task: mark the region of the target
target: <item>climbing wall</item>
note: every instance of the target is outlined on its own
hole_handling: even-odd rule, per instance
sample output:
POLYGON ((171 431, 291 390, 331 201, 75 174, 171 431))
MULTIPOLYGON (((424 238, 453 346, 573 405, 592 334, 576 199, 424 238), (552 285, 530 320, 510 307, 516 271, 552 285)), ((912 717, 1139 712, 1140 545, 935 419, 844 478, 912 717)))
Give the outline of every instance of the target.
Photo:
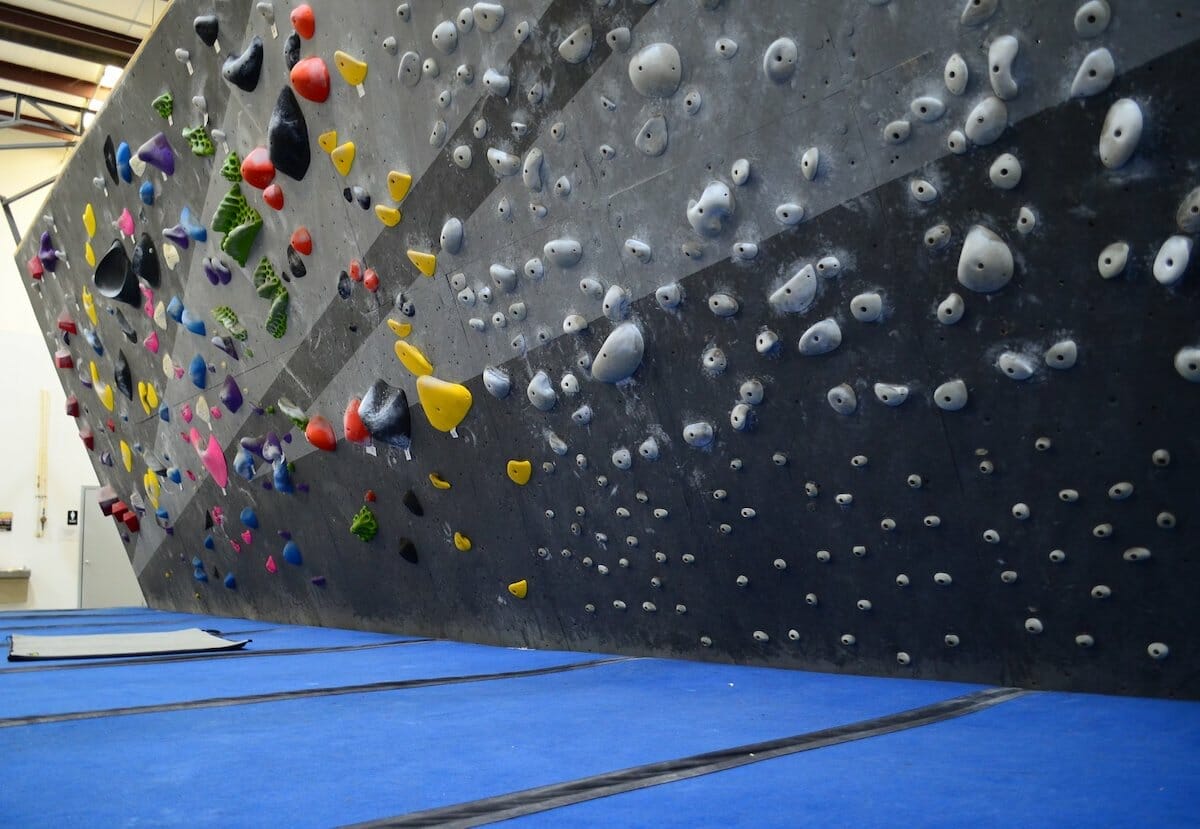
POLYGON ((297 4, 176 0, 68 165, 18 259, 80 429, 152 606, 503 643, 1120 693, 1198 696, 1200 456, 1200 293, 1188 262, 1200 221, 1200 122, 1192 89, 1200 70, 1200 8, 1183 1, 891 0, 509 0, 458 9, 434 0, 297 4))

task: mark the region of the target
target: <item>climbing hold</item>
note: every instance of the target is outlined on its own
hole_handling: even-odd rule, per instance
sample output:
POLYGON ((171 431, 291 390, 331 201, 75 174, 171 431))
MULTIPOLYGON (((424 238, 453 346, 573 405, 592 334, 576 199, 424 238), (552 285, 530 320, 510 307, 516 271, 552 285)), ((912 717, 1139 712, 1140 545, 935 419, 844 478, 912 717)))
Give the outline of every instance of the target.
POLYGON ((851 312, 855 319, 861 322, 878 322, 883 316, 883 301, 881 295, 876 292, 858 294, 851 301, 850 306, 851 312))
POLYGON ((1192 239, 1187 236, 1176 235, 1169 238, 1164 242, 1157 253, 1153 267, 1153 273, 1156 281, 1164 285, 1174 285, 1182 278, 1188 266, 1193 243, 1192 239))
POLYGON ((957 271, 958 281, 967 288, 982 293, 995 292, 1006 286, 1013 276, 1013 256, 1007 244, 996 233, 981 225, 974 225, 967 234, 961 252, 957 271))
POLYGON ((357 416, 369 434, 377 440, 407 451, 411 444, 411 419, 407 397, 403 389, 392 387, 383 380, 377 380, 363 396, 356 409, 357 416))
POLYGON ((723 227, 723 221, 732 214, 735 206, 732 192, 729 187, 719 182, 711 182, 706 187, 698 201, 690 201, 687 210, 687 218, 694 231, 701 236, 711 237, 719 235, 723 227))
POLYGON ((366 78, 368 68, 367 64, 354 58, 342 50, 337 50, 334 54, 334 61, 339 73, 347 84, 358 89, 360 97, 365 94, 362 85, 366 78))
POLYGON ((964 93, 969 77, 969 70, 964 58, 959 53, 955 53, 947 60, 944 70, 944 82, 948 90, 956 96, 964 93))
POLYGON ((1100 48, 1091 52, 1083 59, 1071 85, 1070 93, 1071 97, 1088 97, 1096 95, 1106 90, 1111 84, 1115 77, 1116 71, 1114 59, 1110 51, 1106 48, 1100 48))
POLYGON ((263 192, 263 199, 266 204, 276 210, 282 210, 284 203, 284 194, 282 188, 276 183, 272 183, 265 188, 263 192))
POLYGON ((1006 190, 1014 189, 1020 183, 1022 172, 1021 164, 1018 159, 1010 153, 1004 153, 995 159, 989 170, 989 178, 996 187, 1006 190))
POLYGON ((1181 202, 1176 213, 1177 226, 1182 233, 1192 234, 1200 232, 1200 187, 1197 187, 1188 192, 1181 202))
POLYGON ((232 53, 225 59, 222 69, 222 76, 229 82, 246 92, 252 92, 256 89, 262 69, 264 52, 264 45, 261 37, 255 35, 246 49, 240 54, 232 53))
POLYGON ((956 293, 952 293, 938 305, 937 314, 938 321, 945 325, 952 325, 961 320, 965 310, 965 306, 962 297, 956 293))
POLYGON ((561 41, 558 47, 559 53, 565 61, 571 64, 578 64, 586 60, 591 51, 593 42, 593 33, 590 24, 584 24, 578 28, 561 41))
POLYGON ((279 171, 298 181, 303 179, 307 172, 311 159, 307 122, 291 88, 284 87, 277 98, 268 126, 268 143, 270 160, 279 171))
POLYGON ((693 447, 702 448, 709 446, 715 440, 715 431, 711 423, 703 421, 687 424, 683 430, 683 437, 686 442, 693 447))
POLYGON ((472 406, 473 398, 470 392, 465 386, 436 378, 431 375, 422 375, 417 378, 418 396, 424 411, 431 425, 440 431, 454 433, 456 428, 466 416, 472 406))
POLYGON ((710 310, 715 316, 723 318, 732 317, 738 313, 740 306, 736 299, 727 293, 719 292, 711 295, 708 299, 707 303, 710 310))
POLYGON ((421 273, 428 277, 433 277, 436 271, 437 263, 437 259, 435 254, 410 249, 406 252, 410 261, 421 273))
POLYGON ((530 461, 526 460, 521 461, 517 460, 511 460, 507 462, 506 471, 509 478, 515 483, 521 486, 525 485, 529 482, 532 472, 532 465, 530 461))
POLYGON ((778 206, 775 211, 775 218, 782 224, 786 226, 793 226, 800 223, 803 219, 805 214, 805 210, 803 206, 793 202, 788 202, 778 206))
POLYGON ((989 47, 988 56, 990 68, 989 76, 992 88, 997 97, 1003 100, 1010 100, 1017 95, 1019 88, 1012 71, 1012 64, 1016 57, 1019 49, 1019 43, 1016 38, 1011 35, 1005 35, 995 39, 989 47))
POLYGON ((927 180, 918 178, 910 181, 909 186, 910 193, 915 200, 922 203, 929 203, 937 199, 939 194, 937 189, 932 183, 927 180))
POLYGON ((1089 0, 1080 6, 1075 15, 1074 23, 1077 33, 1084 38, 1094 37, 1105 31, 1111 19, 1111 10, 1107 0, 1089 0))
POLYGON ((1002 100, 993 96, 984 99, 974 107, 968 117, 964 127, 966 137, 973 143, 979 146, 985 146, 994 143, 1001 135, 1007 127, 1008 114, 1006 106, 1002 100))
POLYGON ((1046 365, 1052 368, 1063 370, 1072 368, 1076 363, 1078 355, 1077 345, 1074 340, 1068 339, 1057 342, 1046 351, 1044 358, 1046 365))
POLYGON ((577 240, 565 239, 554 239, 544 245, 544 254, 551 263, 559 267, 566 268, 572 267, 579 262, 583 254, 583 247, 577 240))
POLYGON ((556 405, 557 396, 549 377, 545 371, 540 370, 535 373, 527 387, 527 396, 531 404, 540 411, 550 411, 556 405))
POLYGON ((882 383, 875 383, 873 388, 875 395, 880 402, 892 407, 896 407, 904 403, 907 399, 909 395, 909 387, 904 385, 897 385, 882 383))
POLYGON ((799 350, 802 355, 809 356, 816 356, 828 353, 838 348, 842 340, 842 332, 837 322, 832 318, 827 318, 810 326, 799 339, 799 350))
POLYGON ((911 134, 911 122, 902 119, 888 123, 884 128, 883 135, 885 143, 892 145, 897 145, 905 142, 911 134))
POLYGON ((433 366, 424 354, 415 346, 405 340, 397 340, 394 344, 394 349, 397 357, 406 368, 414 375, 418 377, 433 374, 433 366))
MULTIPOLYGON (((682 78, 682 62, 678 51, 672 44, 660 42, 648 45, 637 52, 629 61, 628 72, 631 83, 637 92, 646 97, 655 98, 670 98, 677 90, 682 78)), ((629 36, 626 29, 625 38, 629 36)))
POLYGON ((601 346, 591 367, 593 378, 602 382, 617 383, 630 377, 640 365, 644 354, 644 340, 640 329, 633 322, 626 322, 617 326, 609 335, 601 346))
POLYGON ((386 227, 394 227, 399 224, 402 219, 402 212, 397 208, 386 206, 381 204, 377 204, 374 209, 377 217, 386 227))
POLYGON ((173 175, 175 166, 175 155, 165 134, 160 132, 140 146, 137 152, 137 158, 154 167, 168 176, 173 175))
POLYGON ((469 537, 457 531, 453 535, 453 543, 456 549, 463 552, 471 551, 473 545, 469 537))
POLYGON ((965 382, 959 378, 939 385, 934 392, 934 401, 938 408, 947 411, 957 411, 962 409, 968 401, 968 392, 965 382))
POLYGON ((785 37, 775 40, 765 51, 763 59, 763 66, 766 76, 776 84, 786 83, 794 74, 798 57, 798 49, 794 40, 785 37))
POLYGON ((322 58, 313 56, 299 60, 291 69, 289 76, 291 84, 300 96, 310 101, 322 103, 328 99, 330 92, 330 76, 327 65, 322 58))
POLYGON ((355 159, 356 151, 356 145, 352 142, 346 142, 334 148, 330 155, 335 168, 343 177, 348 175, 355 159))
POLYGON ((456 254, 461 251, 464 235, 463 220, 451 216, 443 225, 440 236, 441 248, 448 253, 456 254))
POLYGON ((1109 109, 1102 128, 1099 145, 1100 160, 1107 169, 1118 169, 1127 163, 1136 150, 1142 134, 1143 126, 1143 114, 1137 102, 1129 98, 1122 98, 1114 103, 1109 109))
POLYGON ((1032 376, 1035 370, 1033 362, 1024 355, 1009 351, 1005 351, 1000 354, 996 362, 997 368, 1003 373, 1015 380, 1025 380, 1032 376))
POLYGON ((305 3, 293 9, 290 14, 290 19, 293 27, 300 36, 307 40, 311 39, 314 35, 315 31, 315 16, 312 8, 309 4, 305 3))
POLYGON ((329 452, 335 451, 337 439, 331 424, 327 419, 320 415, 312 415, 305 429, 305 436, 309 443, 318 449, 329 452))
POLYGON ((655 299, 663 310, 670 310, 677 307, 682 303, 683 297, 683 289, 677 282, 659 287, 655 292, 655 299))
POLYGON ((967 0, 960 17, 960 21, 962 25, 970 27, 978 26, 984 23, 994 15, 999 5, 999 0, 967 0))
POLYGON ((528 591, 528 581, 523 579, 508 585, 508 590, 510 594, 519 599, 525 599, 528 591))
MULTIPOLYGON (((615 322, 619 322, 629 316, 630 300, 628 293, 622 286, 613 285, 603 294, 602 311, 606 317, 615 322)), ((580 281, 580 288, 586 294, 595 298, 599 292, 600 284, 595 280, 588 278, 580 281)))
POLYGON ((375 537, 378 531, 378 522, 374 514, 367 506, 363 505, 351 520, 350 533, 364 542, 369 542, 375 537))

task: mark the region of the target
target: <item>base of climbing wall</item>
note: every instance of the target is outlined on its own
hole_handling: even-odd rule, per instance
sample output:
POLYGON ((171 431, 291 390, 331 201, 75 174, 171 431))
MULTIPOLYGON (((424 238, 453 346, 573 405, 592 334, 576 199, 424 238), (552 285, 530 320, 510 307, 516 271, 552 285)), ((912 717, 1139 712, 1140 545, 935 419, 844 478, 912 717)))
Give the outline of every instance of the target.
POLYGON ((942 682, 856 677, 654 659, 488 647, 428 639, 137 609, 0 614, 0 636, 152 632, 190 625, 253 641, 241 652, 28 664, 0 663, 0 756, 5 758, 0 824, 17 826, 110 825, 200 826, 473 825, 509 820, 524 826, 792 826, 800 822, 820 826, 1192 826, 1200 790, 1191 769, 1200 732, 1200 703, 1030 691, 942 682))

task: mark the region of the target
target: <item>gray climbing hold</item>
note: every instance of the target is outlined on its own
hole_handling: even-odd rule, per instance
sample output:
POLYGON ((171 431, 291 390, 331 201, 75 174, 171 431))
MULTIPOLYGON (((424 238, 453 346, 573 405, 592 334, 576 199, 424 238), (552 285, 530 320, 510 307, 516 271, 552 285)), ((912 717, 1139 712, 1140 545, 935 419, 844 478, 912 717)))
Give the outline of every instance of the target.
POLYGON ((511 79, 492 68, 488 68, 485 72, 483 78, 483 82, 489 93, 497 97, 503 98, 507 97, 511 88, 511 79))
POLYGON ((440 67, 436 59, 432 57, 425 59, 422 65, 422 72, 423 76, 432 79, 437 78, 440 74, 440 67))
POLYGON ((1004 374, 1014 380, 1025 380, 1032 376, 1036 370, 1032 361, 1024 355, 1010 351, 1005 351, 1000 354, 996 362, 997 368, 1004 374))
POLYGON ((480 118, 473 123, 472 132, 476 139, 482 139, 487 136, 489 129, 489 125, 486 119, 480 118))
POLYGON ((1011 35, 1005 35, 995 39, 990 45, 988 54, 990 71, 989 76, 992 88, 997 97, 1003 100, 1012 100, 1018 93, 1019 87, 1013 75, 1012 65, 1019 51, 1019 43, 1016 38, 1011 35))
POLYGON ((468 325, 474 330, 480 332, 486 330, 486 323, 483 319, 475 317, 468 320, 468 325))
POLYGON ((638 131, 634 139, 635 147, 647 156, 654 157, 662 155, 667 148, 669 139, 666 119, 661 115, 654 115, 648 119, 638 131))
POLYGON ((897 145, 906 141, 909 137, 911 133, 911 124, 908 120, 899 119, 889 123, 884 127, 883 134, 884 143, 891 145, 897 145))
POLYGON ((818 148, 814 146, 805 151, 801 160, 801 172, 804 178, 809 181, 814 180, 818 173, 820 164, 820 153, 818 148))
POLYGON ((747 159, 741 158, 735 161, 731 167, 730 177, 734 184, 738 186, 743 186, 748 182, 751 175, 752 168, 750 163, 747 159))
POLYGON ((1187 236, 1177 235, 1169 238, 1164 242, 1157 253, 1153 267, 1153 273, 1156 281, 1164 285, 1174 285, 1182 278, 1188 266, 1193 243, 1192 239, 1187 236))
MULTIPOLYGON (((494 326, 498 329, 505 329, 507 326, 507 318, 501 312, 497 312, 492 315, 491 319, 494 326)), ((523 338, 521 341, 522 348, 517 350, 523 351, 523 338)), ((516 344, 516 340, 514 340, 514 345, 516 344)))
POLYGON ((1022 175, 1022 168, 1018 159, 1010 153, 1004 153, 996 158, 989 169, 989 178, 996 187, 1006 190, 1014 189, 1019 183, 1022 175))
POLYGON ((1099 48, 1085 56, 1073 80, 1070 91, 1071 97, 1090 97, 1105 91, 1111 84, 1116 75, 1115 63, 1111 52, 1106 48, 1099 48))
POLYGON ((559 387, 565 394, 573 396, 578 393, 581 389, 578 379, 573 373, 567 372, 560 380, 559 387))
POLYGON ((969 78, 969 69, 965 60, 959 53, 955 53, 947 60, 943 75, 945 85, 948 91, 957 96, 962 95, 966 88, 969 78))
POLYGON ((457 295, 457 298, 464 307, 473 307, 476 303, 477 296, 474 290, 468 287, 460 290, 457 295))
POLYGON ((573 334, 579 334, 588 329, 588 322, 584 316, 577 314, 569 314, 564 318, 562 326, 564 333, 573 334))
POLYGON ((722 349, 716 346, 708 346, 701 355, 701 364, 704 370, 711 374, 716 375, 723 373, 727 367, 727 359, 722 349))
POLYGON ((683 103, 685 112, 689 115, 694 115, 699 112, 703 104, 703 97, 699 90, 694 87, 689 87, 684 94, 683 103))
POLYGON ((764 388, 762 382, 756 378, 752 378, 743 382, 739 387, 739 397, 740 401, 752 406, 756 406, 762 403, 764 396, 764 388))
POLYGON ((605 291, 603 284, 594 277, 586 277, 579 282, 579 286, 581 293, 590 298, 598 301, 604 299, 605 291))
POLYGON ((630 308, 630 298, 628 293, 622 286, 612 285, 604 294, 602 306, 602 310, 607 319, 620 322, 628 317, 630 308))
POLYGON ((958 282, 971 290, 983 293, 999 291, 1011 281, 1014 270, 1013 256, 1008 246, 996 233, 981 225, 975 225, 969 231, 964 241, 957 269, 958 282))
POLYGON ((638 449, 639 454, 643 459, 652 461, 657 460, 660 454, 660 449, 657 440, 653 437, 647 437, 640 445, 638 449))
POLYGON ((513 216, 513 211, 511 201, 508 196, 503 196, 497 204, 497 213, 502 220, 511 221, 513 216))
POLYGON ((565 198, 570 195, 572 188, 570 180, 565 174, 556 180, 554 188, 555 194, 561 198, 565 198))
POLYGON ((456 23, 459 31, 463 33, 469 33, 474 27, 475 23, 471 8, 462 8, 456 19, 456 23))
POLYGON ((558 267, 565 268, 573 267, 581 260, 583 253, 582 245, 576 240, 565 238, 552 240, 544 245, 544 255, 551 263, 558 267))
POLYGON ((514 27, 513 36, 518 43, 524 42, 528 37, 531 32, 531 25, 526 21, 522 20, 514 27))
POLYGON ((1033 231, 1037 223, 1037 216, 1034 210, 1028 206, 1023 206, 1019 209, 1016 227, 1017 231, 1023 235, 1025 235, 1033 231))
POLYGON ((999 5, 999 0, 967 0, 960 17, 961 25, 972 27, 982 25, 994 15, 999 5))
POLYGON ((785 226, 793 226, 798 224, 803 220, 805 213, 804 207, 794 202, 788 202, 780 205, 776 208, 775 213, 776 220, 781 224, 785 226))
POLYGON ((739 403, 732 408, 730 415, 730 422, 732 427, 737 431, 744 431, 753 427, 753 421, 754 417, 753 412, 747 404, 739 403))
POLYGON ((708 306, 710 310, 715 316, 725 318, 733 316, 738 313, 740 306, 736 299, 727 293, 719 292, 711 295, 708 299, 708 306))
POLYGON ((794 40, 784 37, 776 40, 768 46, 763 58, 763 68, 768 79, 777 84, 787 83, 795 73, 798 56, 798 50, 794 40))
POLYGON ((631 35, 628 27, 620 27, 610 30, 606 35, 606 41, 611 49, 618 52, 624 52, 628 50, 631 42, 631 35))
POLYGON ((550 129, 551 136, 557 141, 562 141, 566 134, 566 128, 564 123, 560 122, 555 122, 550 129))
POLYGON ((942 223, 929 228, 924 232, 924 242, 927 248, 934 250, 941 250, 948 246, 951 240, 951 229, 948 224, 942 223))
POLYGON ((703 421, 698 421, 686 425, 683 430, 683 437, 686 443, 693 447, 702 448, 711 445, 715 438, 715 431, 713 427, 710 423, 703 421))
POLYGON ((540 411, 549 411, 555 407, 557 400, 557 396, 549 377, 545 371, 540 370, 535 373, 527 387, 527 396, 531 404, 540 411))
POLYGON ((817 356, 831 352, 840 346, 842 339, 842 332, 837 322, 831 318, 827 318, 810 326, 799 339, 799 352, 806 356, 817 356))
POLYGON ((655 292, 655 298, 661 308, 665 310, 670 310, 677 307, 682 303, 683 297, 683 288, 677 283, 672 283, 659 287, 655 292))
POLYGON ((490 266, 489 273, 496 287, 509 293, 516 289, 517 285, 517 277, 514 270, 498 263, 490 266))
POLYGON ((1097 265, 1100 276, 1105 279, 1112 279, 1119 275, 1126 266, 1131 246, 1124 242, 1115 242, 1105 247, 1099 256, 1097 265))
POLYGON ((979 146, 987 146, 998 140, 1007 127, 1008 117, 1007 105, 997 97, 992 96, 980 101, 969 114, 964 127, 966 137, 973 143, 979 146))
POLYGON ((609 335, 601 346, 591 366, 593 379, 608 383, 617 383, 630 377, 641 364, 644 352, 644 340, 640 330, 633 322, 625 322, 615 328, 609 335))
POLYGON ((482 32, 493 33, 498 30, 504 20, 505 12, 503 5, 496 3, 478 2, 473 5, 472 10, 475 24, 482 32))
POLYGON ((720 37, 715 43, 714 47, 718 56, 725 59, 732 59, 736 54, 738 50, 738 46, 737 42, 727 37, 720 37))
POLYGON ((645 97, 660 98, 670 98, 678 89, 682 75, 682 63, 679 53, 675 47, 669 43, 659 42, 648 45, 637 52, 630 60, 628 67, 629 78, 636 91, 645 97))
POLYGON ((623 470, 628 470, 632 465, 632 456, 629 450, 625 447, 621 447, 614 451, 611 456, 611 462, 617 468, 623 470))
POLYGON ((651 261, 652 255, 652 250, 650 246, 644 242, 631 238, 625 240, 624 249, 638 261, 643 264, 647 264, 651 261))
POLYGON ((441 147, 445 142, 448 132, 448 128, 446 122, 441 119, 437 119, 431 131, 429 142, 431 147, 441 147))
POLYGON ((452 217, 443 224, 440 235, 440 244, 443 251, 452 254, 457 254, 461 251, 464 235, 464 230, 462 221, 456 217, 452 217))
POLYGON ((773 353, 777 350, 779 339, 777 334, 769 328, 762 328, 756 336, 755 341, 755 346, 756 350, 759 354, 766 355, 773 353))
POLYGON ((937 199, 939 194, 937 188, 927 180, 918 178, 910 181, 909 186, 910 195, 917 201, 921 203, 930 203, 937 199))
POLYGON ((473 67, 468 64, 462 64, 456 69, 455 78, 465 85, 472 85, 475 75, 473 67))
POLYGON ((523 321, 526 319, 528 312, 527 306, 525 302, 516 302, 509 305, 509 316, 518 321, 523 321))
POLYGON ((945 325, 952 325, 960 321, 965 311, 965 306, 962 297, 956 293, 950 293, 948 297, 939 304, 937 311, 937 317, 940 322, 945 325))
POLYGON ((1046 351, 1044 358, 1045 364, 1051 368, 1062 370, 1070 369, 1076 364, 1078 356, 1077 344, 1071 339, 1065 339, 1054 344, 1046 351))
POLYGON ((689 202, 686 214, 690 225, 697 234, 708 237, 718 236, 723 228, 723 221, 733 213, 735 205, 732 190, 726 185, 720 182, 712 182, 706 186, 699 200, 689 202))
POLYGON ((909 386, 883 383, 875 383, 873 387, 874 393, 878 400, 886 405, 893 407, 901 406, 908 398, 910 391, 909 386))
POLYGON ((1075 15, 1074 23, 1077 33, 1084 38, 1091 38, 1103 33, 1111 21, 1111 10, 1106 0, 1090 0, 1080 6, 1075 15))
POLYGON ((769 303, 774 310, 781 313, 803 313, 811 306, 816 296, 818 284, 815 271, 812 265, 805 265, 785 283, 769 295, 769 303))
POLYGON ((454 22, 448 20, 444 20, 436 25, 432 33, 431 38, 433 45, 443 53, 448 55, 454 52, 457 46, 458 38, 458 33, 454 22))
POLYGON ((473 153, 470 146, 464 144, 455 148, 452 154, 452 158, 455 164, 461 169, 468 169, 473 161, 473 153))
POLYGON ((540 192, 542 188, 542 171, 544 156, 543 152, 540 148, 532 147, 526 155, 522 167, 522 176, 525 186, 533 192, 540 192))
POLYGON ((436 99, 437 104, 441 107, 444 108, 448 107, 452 101, 452 94, 450 90, 446 89, 439 93, 436 99))
POLYGON ((497 148, 488 148, 487 153, 487 158, 490 165, 497 174, 502 177, 515 175, 521 168, 521 161, 518 156, 511 154, 497 148))
POLYGON ((757 244, 750 242, 735 242, 731 247, 731 260, 736 261, 751 261, 757 257, 759 249, 757 244))
MULTIPOLYGON (((569 448, 565 441, 564 441, 552 431, 546 431, 547 444, 553 453, 561 457, 566 455, 569 450, 569 448)), ((586 467, 586 460, 581 466, 586 467)), ((577 456, 577 464, 578 458, 583 456, 577 456)))
POLYGON ((968 143, 966 137, 962 131, 955 129, 947 137, 947 148, 953 153, 957 155, 961 155, 966 153, 968 149, 968 143))
POLYGON ((590 24, 584 24, 566 37, 558 46, 558 50, 563 59, 571 64, 579 64, 586 60, 591 51, 593 42, 593 33, 590 24))
POLYGON ((548 213, 548 210, 544 204, 534 202, 530 202, 529 208, 532 215, 535 219, 540 219, 545 218, 548 213))
POLYGON ((931 123, 941 118, 945 111, 945 104, 939 99, 932 96, 922 96, 913 100, 910 105, 910 110, 914 117, 923 122, 931 123))
POLYGON ((828 403, 836 413, 847 416, 854 413, 857 407, 857 397, 853 388, 848 383, 843 383, 830 389, 826 395, 828 403))
POLYGON ((607 144, 602 144, 599 149, 599 155, 606 160, 611 160, 615 158, 616 152, 612 146, 607 144))
POLYGON ((883 313, 883 301, 881 295, 875 291, 857 295, 851 300, 850 307, 851 313, 857 321, 870 323, 881 320, 883 313))
POLYGON ((457 272, 449 276, 449 282, 452 288, 457 291, 461 291, 467 287, 467 283, 465 274, 461 272, 457 272))
POLYGON ((505 399, 511 391, 511 380, 509 375, 505 370, 492 366, 486 366, 483 372, 483 382, 487 391, 498 399, 505 399))
POLYGON ((398 5, 396 9, 396 14, 401 21, 408 22, 411 17, 411 12, 410 3, 405 2, 398 5))
POLYGON ((530 259, 525 263, 523 271, 526 277, 536 282, 541 280, 544 276, 544 266, 540 258, 535 257, 530 259))
POLYGON ((968 400, 968 391, 965 382, 959 378, 940 384, 934 392, 934 401, 938 408, 945 411, 957 411, 965 407, 968 400))
POLYGON ((1112 169, 1118 169, 1128 162, 1136 150, 1143 131, 1143 114, 1137 102, 1129 98, 1122 98, 1114 103, 1109 109, 1102 128, 1099 145, 1100 158, 1105 167, 1112 169))

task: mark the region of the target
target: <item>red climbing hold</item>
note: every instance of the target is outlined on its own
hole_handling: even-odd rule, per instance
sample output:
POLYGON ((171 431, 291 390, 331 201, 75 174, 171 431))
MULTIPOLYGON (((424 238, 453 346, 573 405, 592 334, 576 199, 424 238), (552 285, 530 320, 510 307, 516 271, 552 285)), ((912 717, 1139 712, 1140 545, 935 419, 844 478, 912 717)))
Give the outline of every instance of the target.
POLYGON ((28 260, 27 265, 30 277, 35 280, 42 279, 44 272, 44 268, 39 257, 35 255, 28 260))
POLYGON ((310 57, 299 61, 291 70, 290 76, 291 82, 297 93, 302 97, 313 102, 322 103, 328 99, 330 91, 330 76, 327 66, 321 57, 310 57))
POLYGON ((327 419, 320 415, 312 415, 305 429, 305 437, 313 446, 324 451, 335 452, 337 439, 331 424, 327 419))
POLYGON ((361 282, 363 278, 362 264, 356 259, 352 259, 349 264, 349 268, 348 272, 351 279, 356 282, 361 282))
POLYGON ((360 398, 355 397, 350 400, 345 411, 343 422, 345 438, 353 443, 364 444, 370 441, 370 435, 359 415, 360 398))
POLYGON ((127 529, 131 532, 138 532, 140 528, 139 520, 136 511, 130 511, 125 513, 121 519, 127 529))
POLYGON ((64 309, 57 318, 57 326, 59 330, 73 335, 79 333, 76 324, 70 316, 68 312, 64 309))
POLYGON ((372 490, 367 490, 364 496, 364 500, 369 503, 375 503, 377 499, 376 493, 372 490))
POLYGON ((54 358, 56 367, 60 369, 70 369, 74 367, 73 357, 67 349, 58 349, 55 353, 54 358))
POLYGON ((90 427, 85 426, 84 428, 79 431, 79 436, 86 449, 90 451, 94 449, 94 434, 90 427))
POLYGON ((268 149, 260 146, 252 150, 243 161, 241 167, 242 176, 248 185, 261 190, 266 188, 274 180, 276 172, 275 167, 271 160, 268 149))
POLYGON ((70 395, 66 401, 66 414, 71 417, 76 418, 80 416, 80 405, 78 399, 75 395, 70 395))
POLYGON ((314 36, 315 30, 315 18, 313 10, 309 4, 302 4, 291 11, 290 18, 293 27, 300 36, 306 40, 310 39, 314 36))
POLYGON ((264 189, 263 194, 264 202, 277 211, 282 209, 284 205, 284 194, 282 188, 277 184, 271 184, 264 189))
POLYGON ((313 248, 312 238, 309 231, 306 227, 302 226, 295 230, 291 236, 290 241, 291 246, 299 253, 306 256, 311 255, 313 248))
POLYGON ((380 281, 377 272, 372 268, 367 268, 364 274, 363 282, 368 291, 373 293, 377 291, 380 285, 380 281))
POLYGON ((106 425, 107 428, 110 432, 115 433, 115 424, 113 418, 108 418, 106 425))

